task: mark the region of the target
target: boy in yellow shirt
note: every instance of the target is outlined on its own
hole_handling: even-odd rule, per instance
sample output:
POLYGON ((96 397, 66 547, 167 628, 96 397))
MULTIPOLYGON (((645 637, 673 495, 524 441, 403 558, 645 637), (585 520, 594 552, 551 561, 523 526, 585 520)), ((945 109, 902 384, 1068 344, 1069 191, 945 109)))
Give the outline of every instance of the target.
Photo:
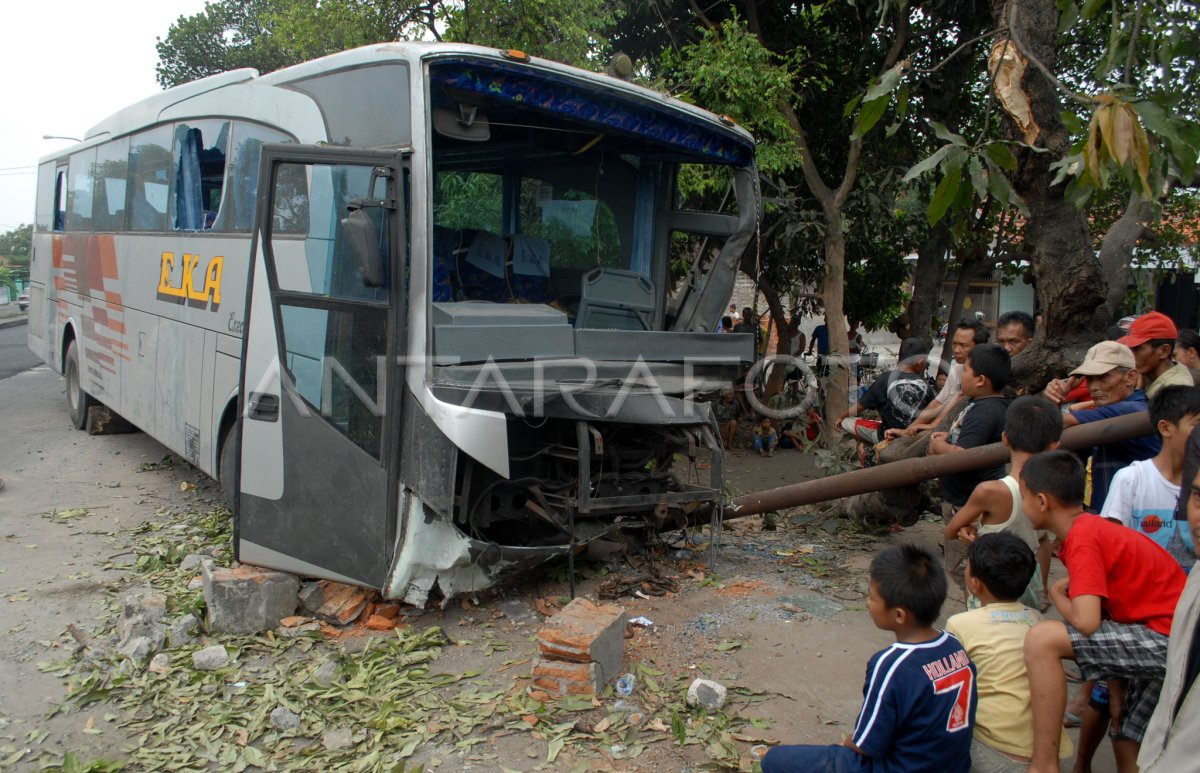
MULTIPOLYGON (((1029 686, 1023 650, 1025 636, 1031 626, 1042 620, 1040 613, 1016 601, 1025 590, 1036 569, 1035 555, 1023 539, 1006 531, 980 535, 969 547, 965 577, 968 590, 981 601, 982 607, 951 616, 945 630, 958 638, 977 669, 978 708, 971 752, 973 773, 1025 773, 1034 748, 1029 686)), ((1059 759, 1071 755, 1071 742, 1063 732, 1059 747, 1059 759)))

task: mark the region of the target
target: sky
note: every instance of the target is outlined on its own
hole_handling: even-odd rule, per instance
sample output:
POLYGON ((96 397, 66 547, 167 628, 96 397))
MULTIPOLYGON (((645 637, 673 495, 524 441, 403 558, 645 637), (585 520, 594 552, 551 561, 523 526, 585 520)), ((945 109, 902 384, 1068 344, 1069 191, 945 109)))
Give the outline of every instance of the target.
POLYGON ((8 1, 0 4, 0 28, 8 31, 0 51, 0 165, 0 233, 33 221, 36 190, 36 165, 40 158, 72 144, 70 140, 42 139, 47 134, 81 138, 88 129, 119 110, 161 90, 155 79, 156 37, 165 37, 171 24, 182 15, 192 15, 203 10, 205 0, 156 0, 149 2, 78 0, 35 0, 31 2, 8 1))

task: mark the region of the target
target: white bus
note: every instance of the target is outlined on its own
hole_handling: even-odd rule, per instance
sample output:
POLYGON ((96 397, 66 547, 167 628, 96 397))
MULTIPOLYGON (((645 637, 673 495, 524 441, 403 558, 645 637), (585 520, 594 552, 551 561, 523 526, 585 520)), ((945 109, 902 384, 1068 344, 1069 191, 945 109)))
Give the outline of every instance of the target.
POLYGON ((507 51, 451 44, 395 43, 364 47, 263 75, 248 69, 219 74, 157 94, 93 126, 81 143, 40 161, 32 268, 29 346, 65 378, 72 421, 82 429, 90 408, 101 403, 223 483, 235 512, 235 551, 242 562, 372 587, 417 604, 485 587, 501 575, 560 554, 615 528, 644 523, 647 529, 720 514, 724 461, 710 412, 693 394, 730 384, 753 354, 749 335, 712 335, 731 292, 738 262, 755 234, 759 207, 753 139, 733 122, 620 80, 507 51), (733 214, 681 210, 676 179, 686 164, 715 170, 729 179, 733 214), (682 245, 695 257, 685 280, 672 284, 669 261, 682 245))

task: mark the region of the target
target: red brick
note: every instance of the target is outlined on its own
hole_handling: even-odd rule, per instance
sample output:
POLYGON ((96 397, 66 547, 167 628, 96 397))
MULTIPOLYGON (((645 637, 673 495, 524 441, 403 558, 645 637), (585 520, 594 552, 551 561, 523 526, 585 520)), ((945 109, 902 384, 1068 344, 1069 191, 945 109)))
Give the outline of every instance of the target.
POLYGON ((396 604, 381 604, 376 607, 375 614, 379 616, 394 620, 398 619, 400 614, 400 607, 396 604))
POLYGON ((388 618, 377 615, 371 615, 366 619, 365 627, 372 630, 377 630, 381 631, 390 630, 396 627, 396 621, 388 618))

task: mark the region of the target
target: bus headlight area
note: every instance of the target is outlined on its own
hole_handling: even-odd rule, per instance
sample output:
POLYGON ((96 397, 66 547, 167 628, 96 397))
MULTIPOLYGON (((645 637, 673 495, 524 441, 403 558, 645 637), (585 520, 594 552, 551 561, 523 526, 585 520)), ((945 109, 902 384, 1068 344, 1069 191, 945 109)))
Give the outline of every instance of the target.
POLYGON ((459 595, 480 590, 503 578, 575 552, 590 541, 620 530, 639 531, 646 540, 660 531, 719 520, 723 459, 721 448, 709 423, 700 423, 667 429, 651 424, 546 419, 536 430, 519 419, 510 420, 511 476, 505 479, 472 459, 459 455, 450 512, 436 512, 431 506, 438 496, 406 497, 402 545, 385 587, 385 595, 418 605, 459 595))

